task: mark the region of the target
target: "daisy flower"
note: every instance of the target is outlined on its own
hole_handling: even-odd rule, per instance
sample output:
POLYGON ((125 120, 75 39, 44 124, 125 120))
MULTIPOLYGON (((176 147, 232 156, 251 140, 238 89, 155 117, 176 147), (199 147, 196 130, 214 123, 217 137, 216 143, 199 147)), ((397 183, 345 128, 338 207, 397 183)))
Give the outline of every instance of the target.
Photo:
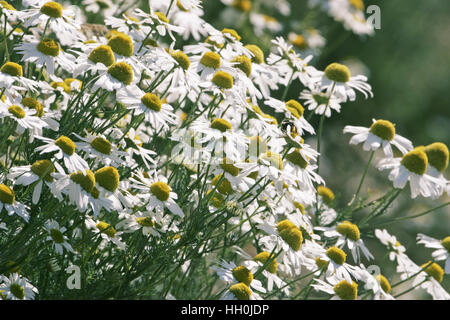
POLYGON ((332 295, 331 300, 357 300, 358 296, 358 284, 353 281, 341 280, 339 281, 332 279, 327 280, 331 283, 328 283, 319 279, 314 279, 317 283, 312 285, 317 291, 321 291, 332 295))
POLYGON ((352 76, 348 67, 342 64, 336 63, 332 63, 327 66, 323 73, 321 81, 322 89, 326 89, 328 93, 333 93, 345 103, 347 100, 354 101, 356 97, 355 90, 360 91, 366 98, 374 96, 371 90, 371 86, 367 82, 367 77, 363 75, 352 76))
POLYGON ((435 249, 433 253, 432 252, 432 257, 437 261, 445 261, 445 273, 448 274, 450 273, 450 235, 441 240, 438 240, 420 233, 417 236, 418 243, 426 245, 424 247, 435 249))
POLYGON ((403 154, 405 154, 413 149, 411 141, 397 134, 396 135, 395 125, 389 121, 380 119, 378 120, 373 119, 370 128, 351 126, 346 126, 343 131, 345 133, 351 133, 355 135, 350 139, 350 144, 358 144, 364 142, 363 148, 366 152, 370 150, 375 151, 381 147, 386 157, 393 158, 393 153, 391 145, 395 146, 403 154))
POLYGON ((358 226, 348 221, 340 222, 336 227, 317 227, 314 229, 319 230, 324 232, 324 236, 330 238, 337 238, 336 245, 337 247, 341 247, 346 245, 350 250, 352 254, 353 260, 358 263, 360 260, 360 250, 367 260, 374 259, 373 256, 365 245, 363 240, 360 237, 360 232, 358 226))
POLYGON ((388 248, 389 252, 389 258, 392 262, 393 261, 397 259, 398 264, 406 255, 405 252, 406 252, 406 248, 399 242, 395 236, 389 234, 387 230, 386 229, 380 230, 382 229, 376 229, 374 233, 376 237, 380 240, 380 242, 388 248))
POLYGON ((145 116, 145 120, 151 124, 152 128, 158 131, 162 128, 168 129, 170 124, 174 125, 178 124, 177 117, 173 112, 173 108, 168 104, 163 102, 158 95, 148 92, 146 93, 136 86, 130 86, 117 92, 116 98, 127 106, 128 109, 133 110, 135 115, 144 114, 145 116))
POLYGON ((39 41, 34 39, 27 43, 23 42, 14 49, 19 53, 23 55, 21 61, 23 61, 35 63, 38 68, 45 66, 48 73, 53 75, 57 66, 61 67, 64 70, 71 72, 75 66, 73 61, 74 57, 61 50, 61 49, 58 43, 51 39, 46 38, 39 41))
POLYGON ((71 172, 81 171, 83 172, 89 168, 87 162, 75 152, 76 150, 76 145, 71 139, 63 135, 56 139, 56 140, 49 138, 41 136, 37 136, 36 138, 45 142, 45 144, 35 149, 36 152, 40 152, 40 154, 51 153, 55 152, 54 157, 59 160, 63 160, 65 167, 71 172))
POLYGON ((120 62, 113 63, 108 67, 107 72, 101 74, 97 81, 94 83, 93 88, 94 90, 100 88, 104 89, 111 92, 115 90, 119 90, 125 88, 138 80, 134 74, 133 69, 131 65, 123 61, 118 61, 120 62))
POLYGON ((36 93, 42 83, 38 82, 23 76, 23 69, 21 65, 14 62, 8 61, 3 64, 0 68, 0 88, 4 88, 9 89, 14 86, 12 84, 17 84, 26 88, 36 93))
POLYGON ((237 283, 230 286, 227 291, 226 290, 220 299, 223 300, 262 300, 262 299, 257 293, 253 291, 244 283, 237 283))
POLYGON ((86 227, 102 238, 102 242, 99 248, 104 248, 107 243, 110 242, 116 245, 120 250, 125 250, 126 244, 122 241, 120 236, 124 233, 120 231, 117 231, 113 226, 106 222, 101 220, 95 221, 87 216, 85 220, 86 227))
POLYGON ((35 294, 38 294, 38 289, 31 284, 28 279, 22 276, 17 273, 12 273, 9 277, 3 276, 1 277, 3 278, 0 285, 0 292, 5 296, 7 300, 32 300, 35 298, 35 294))
POLYGON ((390 170, 389 180, 393 181, 394 188, 404 189, 408 180, 410 184, 411 196, 414 199, 420 194, 425 197, 430 197, 434 199, 438 198, 442 189, 445 185, 443 181, 426 174, 428 163, 428 157, 421 147, 411 150, 401 158, 387 158, 380 161, 378 165, 379 170, 390 170))
POLYGON ((244 266, 242 265, 237 266, 234 262, 227 262, 223 259, 219 264, 211 267, 211 270, 215 271, 221 280, 222 280, 229 284, 243 283, 251 289, 256 290, 260 292, 265 293, 266 291, 262 284, 259 280, 254 279, 252 272, 244 266))
POLYGON ((90 71, 93 74, 102 74, 107 72, 109 67, 116 62, 114 53, 109 45, 106 45, 99 43, 87 44, 83 44, 81 48, 81 52, 76 52, 78 55, 75 62, 76 66, 73 71, 73 76, 77 76, 85 73, 90 71))
POLYGON ((28 211, 29 208, 15 199, 15 193, 13 189, 4 184, 0 184, 0 213, 5 209, 10 216, 16 214, 27 222, 29 221, 30 215, 28 211))
POLYGON ((49 234, 46 239, 47 240, 52 242, 52 245, 57 253, 61 255, 63 254, 63 249, 65 249, 69 252, 75 253, 72 247, 67 241, 68 239, 64 233, 67 229, 64 227, 60 227, 58 223, 54 220, 49 220, 45 222, 44 228, 49 234))
POLYGON ((446 187, 449 182, 443 175, 448 166, 449 160, 449 151, 447 146, 443 143, 439 142, 436 142, 429 145, 425 146, 423 150, 427 155, 428 161, 428 165, 426 173, 431 176, 441 181, 441 184, 435 186, 438 188, 437 193, 441 195, 444 193, 446 187))
POLYGON ((143 192, 138 194, 146 203, 147 210, 151 210, 156 209, 162 211, 165 207, 174 214, 182 218, 185 216, 182 210, 175 201, 178 198, 176 193, 172 192, 171 188, 168 184, 167 178, 160 176, 155 172, 145 175, 140 171, 139 171, 134 177, 130 178, 131 186, 136 189, 143 192))
POLYGON ((373 275, 368 271, 361 265, 362 275, 361 281, 364 282, 364 289, 373 291, 374 300, 395 300, 395 298, 390 294, 391 290, 391 286, 387 278, 381 274, 373 275))
POLYGON ((76 147, 80 150, 86 152, 88 158, 94 158, 96 163, 100 162, 106 165, 112 165, 118 166, 122 164, 123 162, 122 158, 127 154, 118 150, 117 146, 109 141, 103 134, 92 134, 86 130, 85 131, 86 137, 82 137, 75 133, 73 134, 78 138, 84 142, 76 142, 76 147))
MULTIPOLYGON (((37 182, 33 187, 32 203, 37 204, 40 198, 42 192, 42 188, 44 183, 50 187, 54 180, 52 173, 55 172, 55 165, 49 160, 37 160, 31 165, 12 167, 8 175, 8 179, 14 180, 14 184, 27 186, 33 184, 37 182)), ((57 171, 63 172, 62 167, 57 171)))
POLYGON ((312 89, 309 88, 302 91, 299 98, 304 101, 304 105, 309 109, 307 110, 313 110, 315 114, 320 115, 325 114, 326 117, 331 117, 332 111, 333 110, 339 113, 341 108, 341 100, 333 94, 330 94, 322 91, 319 86, 315 85, 316 86, 312 86, 312 89))

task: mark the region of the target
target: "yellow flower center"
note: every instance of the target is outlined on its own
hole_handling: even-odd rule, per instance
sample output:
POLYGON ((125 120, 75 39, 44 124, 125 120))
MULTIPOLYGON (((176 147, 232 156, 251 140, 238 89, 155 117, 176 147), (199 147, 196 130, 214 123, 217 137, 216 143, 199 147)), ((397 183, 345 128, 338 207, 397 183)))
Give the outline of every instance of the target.
POLYGON ((90 143, 90 144, 93 148, 99 152, 104 154, 107 155, 111 154, 112 144, 107 139, 100 137, 95 137, 90 143))
POLYGON ((293 201, 293 204, 295 208, 299 209, 303 216, 305 213, 305 209, 304 205, 296 201, 293 201))
POLYGON ((249 288, 248 286, 243 283, 239 283, 232 285, 229 289, 229 291, 239 300, 249 300, 251 296, 252 292, 249 288))
POLYGON ((100 221, 96 226, 100 231, 101 232, 107 235, 112 238, 114 238, 116 234, 116 230, 109 224, 103 221, 100 221))
MULTIPOLYGON (((441 282, 442 282, 444 274, 444 271, 440 265, 436 263, 432 263, 431 265, 427 267, 424 271, 430 276, 440 283, 441 282)), ((425 267, 426 265, 430 263, 430 261, 428 261, 428 262, 422 265, 421 268, 425 267)))
POLYGON ((133 80, 133 72, 132 67, 128 64, 124 62, 119 62, 111 65, 108 69, 108 73, 113 77, 123 83, 127 85, 131 84, 133 80))
POLYGON ((384 278, 384 276, 380 274, 375 277, 378 282, 380 285, 382 289, 385 293, 389 293, 391 289, 391 286, 389 282, 385 276, 384 278))
POLYGON ((216 69, 220 67, 221 63, 221 58, 219 54, 211 51, 204 53, 200 61, 200 63, 207 67, 214 69, 216 69))
POLYGON ((162 103, 159 97, 156 95, 152 93, 146 93, 143 97, 142 95, 141 102, 149 109, 158 112, 161 110, 162 104, 162 103))
POLYGON ((10 290, 13 295, 17 298, 21 300, 24 299, 25 295, 25 290, 23 287, 16 283, 14 283, 10 285, 10 290))
POLYGON ((70 156, 74 154, 75 152, 76 146, 74 142, 69 138, 63 135, 56 140, 55 141, 55 145, 56 145, 65 153, 70 156))
POLYGON ((190 60, 188 56, 184 53, 181 51, 179 50, 172 53, 171 54, 172 58, 179 64, 179 66, 185 70, 186 70, 189 68, 190 64, 190 60))
POLYGON ((249 44, 244 47, 254 54, 254 56, 252 57, 251 61, 255 63, 260 64, 264 63, 264 54, 263 52, 257 45, 249 44))
POLYGON ((221 164, 220 162, 220 167, 226 172, 232 175, 232 176, 236 176, 239 174, 240 170, 241 169, 235 166, 231 163, 227 163, 230 161, 225 158, 224 158, 222 162, 221 164))
POLYGON ((171 190, 170 186, 166 183, 161 181, 157 181, 150 186, 150 191, 151 191, 153 195, 155 195, 158 200, 163 201, 163 202, 168 200, 170 195, 171 190))
POLYGON ((241 37, 236 31, 236 30, 228 28, 224 28, 221 32, 223 33, 221 34, 227 34, 231 36, 238 41, 242 40, 241 39, 241 37))
POLYGON ((301 247, 303 240, 303 236, 301 230, 297 227, 290 221, 286 219, 277 224, 277 229, 280 236, 294 251, 298 251, 301 247))
POLYGON ((328 262, 329 261, 324 260, 319 257, 315 258, 315 261, 318 268, 321 268, 325 266, 328 262))
POLYGON ((56 229, 51 229, 50 232, 50 234, 54 242, 59 243, 59 244, 64 242, 64 239, 63 235, 60 230, 56 229))
POLYGON ((218 175, 212 179, 212 183, 215 187, 216 185, 218 186, 216 188, 220 193, 225 194, 231 194, 233 191, 232 187, 229 181, 225 178, 224 177, 219 185, 217 185, 218 184, 222 176, 222 174, 220 174, 218 175))
POLYGON ((39 42, 37 46, 37 50, 46 55, 50 56, 55 57, 59 55, 60 48, 58 44, 53 40, 49 39, 44 39, 39 42))
POLYGON ((21 119, 25 117, 26 116, 25 112, 20 106, 16 105, 13 105, 8 108, 9 113, 16 117, 17 118, 21 119))
POLYGON ((24 97, 21 102, 22 104, 23 105, 31 109, 35 109, 36 111, 36 116, 41 117, 45 114, 44 109, 41 103, 35 99, 30 97, 24 97))
POLYGON ((304 169, 308 166, 308 164, 307 160, 303 157, 298 149, 295 149, 294 151, 286 155, 286 159, 290 162, 304 169))
POLYGON ((449 161, 449 151, 447 147, 444 143, 439 142, 435 142, 425 147, 424 150, 427 156, 430 165, 431 165, 439 171, 442 172, 447 168, 449 161))
POLYGON ((52 178, 51 173, 55 172, 55 168, 53 164, 50 160, 39 160, 35 162, 34 162, 31 167, 31 171, 40 177, 49 182, 53 182, 53 176, 52 178))
POLYGON ((442 240, 441 243, 444 248, 447 249, 448 252, 450 252, 450 236, 448 236, 442 240))
POLYGON ((353 280, 351 284, 345 280, 342 280, 334 286, 334 291, 338 297, 342 299, 343 300, 356 300, 357 298, 357 288, 358 286, 353 280))
POLYGON ((217 119, 213 120, 210 126, 211 128, 216 129, 222 132, 226 132, 228 130, 232 130, 232 125, 227 120, 220 118, 215 118, 217 119))
POLYGON ((345 83, 349 81, 351 76, 351 75, 350 71, 348 67, 342 64, 337 63, 333 63, 329 65, 328 65, 325 70, 325 76, 330 80, 337 82, 345 83))
POLYGON ((290 40, 293 45, 302 50, 306 49, 308 47, 307 43, 305 39, 302 35, 297 34, 290 40))
POLYGON ((401 164, 408 170, 419 175, 423 175, 426 171, 428 163, 428 159, 426 154, 422 149, 416 148, 415 149, 409 152, 405 155, 403 157, 401 161, 401 164))
MULTIPOLYGON (((263 251, 254 256, 253 260, 266 264, 266 262, 269 258, 270 256, 269 252, 263 251)), ((275 274, 277 271, 277 263, 276 259, 273 259, 267 266, 266 268, 270 273, 275 274)))
POLYGON ((80 171, 79 171, 70 175, 70 179, 81 186, 86 192, 90 193, 93 189, 95 185, 95 177, 94 173, 90 170, 86 170, 86 175, 85 175, 80 171))
POLYGON ((119 174, 116 168, 115 168, 111 166, 107 166, 99 169, 95 172, 95 181, 101 186, 107 190, 111 192, 113 192, 118 188, 119 184, 119 174))
POLYGON ((118 33, 110 38, 107 43, 115 53, 125 56, 129 57, 133 55, 134 49, 133 42, 130 36, 127 35, 123 33, 118 33))
POLYGON ((336 229, 340 234, 353 241, 358 241, 360 238, 360 231, 356 224, 354 224, 348 221, 344 221, 337 226, 336 229))
POLYGON ((70 93, 70 85, 69 87, 66 83, 62 82, 51 82, 50 84, 52 88, 57 89, 58 87, 63 89, 66 93, 70 93))
POLYGON ((177 4, 177 6, 181 11, 188 12, 189 10, 184 7, 180 2, 181 1, 177 0, 176 6, 177 4))
POLYGON ((136 222, 140 225, 144 227, 154 227, 155 225, 154 221, 151 218, 147 217, 138 217, 137 219, 136 217, 136 222))
POLYGON ((236 63, 238 63, 233 66, 244 72, 247 76, 248 77, 250 77, 252 70, 251 60, 247 57, 245 55, 241 55, 241 56, 236 57, 231 61, 236 63))
POLYGON ((389 121, 385 120, 378 120, 372 124, 370 128, 370 132, 375 135, 384 140, 389 141, 393 140, 395 135, 395 125, 389 121))
POLYGON ((235 279, 239 282, 241 282, 249 286, 253 280, 253 275, 246 267, 242 266, 238 266, 232 270, 232 273, 235 279))
POLYGON ((364 9, 364 4, 363 0, 349 0, 350 5, 354 7, 356 9, 360 11, 363 11, 364 9))
POLYGON ((217 71, 212 78, 212 81, 217 87, 225 89, 230 89, 233 87, 234 81, 233 77, 228 73, 223 71, 217 71))
POLYGON ((170 22, 169 20, 164 13, 157 11, 153 13, 158 17, 158 19, 165 23, 169 23, 170 22))
POLYGON ((62 17, 62 12, 63 8, 62 7, 59 3, 51 1, 46 3, 40 8, 40 12, 50 17, 54 18, 58 18, 62 17))
POLYGON ((231 5, 233 7, 243 12, 247 12, 251 10, 252 4, 250 0, 234 0, 231 5))
POLYGON ((0 4, 4 9, 9 10, 16 11, 16 9, 11 5, 7 2, 3 0, 1 2, 0 0, 0 4))
POLYGON ((1 72, 4 73, 8 74, 12 76, 17 76, 21 77, 23 74, 22 66, 16 63, 12 62, 5 62, 0 69, 1 72))
POLYGON ((287 100, 286 105, 287 109, 294 115, 294 117, 298 119, 303 116, 304 112, 304 108, 300 103, 295 100, 292 99, 288 101, 287 100))
POLYGON ((326 255, 337 264, 342 265, 345 263, 346 259, 346 255, 344 251, 337 247, 333 246, 326 250, 326 255))
POLYGON ((0 184, 0 201, 5 204, 13 204, 15 200, 15 194, 13 190, 9 187, 4 184, 0 184))
POLYGON ((101 45, 93 49, 89 55, 88 59, 95 63, 101 63, 108 67, 115 63, 115 57, 113 52, 110 46, 106 45, 101 45))
POLYGON ((335 197, 335 196, 332 190, 327 187, 323 186, 319 186, 317 189, 318 194, 322 197, 323 201, 328 205, 329 205, 334 201, 335 197))

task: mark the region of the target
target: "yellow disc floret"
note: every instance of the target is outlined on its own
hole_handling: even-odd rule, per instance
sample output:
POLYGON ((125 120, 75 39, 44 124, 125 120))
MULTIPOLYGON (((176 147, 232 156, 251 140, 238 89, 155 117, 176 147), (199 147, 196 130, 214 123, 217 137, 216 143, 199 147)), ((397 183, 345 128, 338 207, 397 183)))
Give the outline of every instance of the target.
POLYGON ((157 181, 150 186, 150 190, 153 195, 155 195, 158 200, 163 201, 163 202, 168 200, 170 195, 171 190, 170 186, 166 183, 161 181, 157 181))
POLYGON ((223 28, 221 32, 224 34, 227 34, 231 36, 236 40, 239 41, 241 40, 241 36, 236 32, 236 30, 228 28, 223 28))
POLYGON ((4 63, 0 69, 0 71, 3 73, 8 74, 12 76, 16 76, 20 77, 24 75, 23 74, 22 66, 16 63, 12 62, 6 62, 5 65, 4 63))
POLYGON ((122 33, 118 33, 110 38, 107 43, 115 53, 125 56, 129 57, 133 55, 134 49, 133 42, 131 38, 131 37, 126 34, 122 33))
POLYGON ((210 127, 214 129, 216 129, 222 132, 226 132, 228 130, 232 130, 232 125, 227 120, 220 118, 215 118, 211 123, 210 127))
POLYGON ((50 160, 39 160, 33 163, 31 167, 31 171, 40 177, 49 182, 53 182, 53 176, 52 178, 51 173, 55 172, 55 168, 53 164, 50 160))
MULTIPOLYGON (((440 283, 441 282, 442 282, 444 275, 444 271, 440 265, 434 262, 423 270, 430 276, 440 283)), ((422 269, 432 261, 429 261, 421 266, 422 269)))
POLYGON ((391 286, 389 282, 385 276, 384 278, 384 276, 380 274, 375 277, 378 282, 380 285, 382 289, 385 293, 389 293, 391 290, 391 286))
POLYGON ((107 190, 111 192, 113 192, 118 188, 120 179, 118 171, 115 167, 109 166, 98 169, 95 173, 95 179, 98 184, 107 190))
POLYGON ((335 196, 332 190, 327 187, 323 186, 319 186, 317 189, 317 191, 318 193, 326 204, 329 205, 334 201, 335 197, 335 196))
POLYGON ((90 143, 90 144, 94 149, 103 154, 107 155, 111 154, 112 146, 111 142, 110 142, 106 139, 102 137, 95 137, 90 143))
POLYGON ((345 252, 341 249, 335 246, 333 246, 326 250, 326 255, 332 260, 339 265, 343 265, 344 264, 346 260, 346 256, 345 252))
POLYGON ((431 165, 439 171, 442 172, 447 168, 449 161, 449 150, 445 144, 440 142, 435 142, 425 147, 424 150, 427 156, 430 165, 431 165))
POLYGON ((257 45, 250 44, 245 46, 245 48, 249 50, 252 54, 253 52, 253 56, 251 59, 251 61, 255 63, 260 64, 264 63, 264 54, 263 52, 257 45))
POLYGON ((115 57, 113 52, 110 46, 106 45, 101 45, 92 50, 88 57, 88 59, 95 63, 101 63, 108 67, 115 63, 115 57))
POLYGON ((442 240, 441 243, 444 248, 449 252, 450 252, 450 236, 448 236, 442 240))
POLYGON ((75 152, 76 146, 74 142, 69 138, 63 135, 56 139, 55 141, 55 145, 56 145, 65 153, 70 156, 74 154, 75 152))
POLYGON ((133 80, 133 71, 131 66, 125 62, 119 62, 111 65, 108 69, 108 73, 113 77, 119 81, 127 85, 131 84, 133 80))
POLYGON ((233 87, 234 81, 233 77, 229 73, 222 71, 217 71, 212 78, 212 83, 214 83, 217 87, 225 89, 230 89, 233 87))
POLYGON ((358 241, 360 238, 360 231, 357 225, 352 223, 348 221, 345 221, 337 225, 336 229, 340 234, 353 241, 358 241))
POLYGON ((277 260, 270 256, 269 252, 263 251, 254 256, 253 259, 254 260, 260 262, 264 264, 269 260, 269 257, 273 258, 266 268, 270 273, 275 274, 277 271, 277 260))
POLYGON ((242 266, 239 266, 233 269, 232 268, 232 273, 235 279, 239 282, 241 282, 249 286, 253 280, 253 275, 246 267, 242 266))
POLYGON ((26 115, 25 110, 24 112, 23 108, 18 105, 13 105, 8 108, 9 113, 13 115, 15 117, 19 119, 21 119, 25 117, 26 115))
POLYGON ((35 109, 36 111, 36 116, 41 117, 45 114, 44 109, 41 103, 35 99, 30 97, 25 97, 21 99, 21 104, 31 109, 35 109))
POLYGON ((172 53, 171 54, 172 58, 178 63, 181 68, 185 70, 189 69, 190 64, 190 60, 188 56, 184 53, 181 51, 179 50, 172 53))
POLYGON ((353 280, 351 284, 345 280, 342 280, 333 287, 334 291, 339 298, 343 300, 356 300, 357 298, 357 289, 358 285, 353 280))
POLYGON ((233 66, 244 72, 247 76, 248 77, 250 77, 252 70, 251 60, 246 56, 244 55, 240 55, 242 56, 235 57, 231 62, 237 63, 233 66))
POLYGON ((162 104, 162 103, 159 97, 156 95, 152 93, 146 93, 143 97, 142 95, 141 102, 149 109, 158 112, 161 110, 162 104))
POLYGON ((294 117, 298 119, 303 116, 304 112, 304 107, 297 101, 293 99, 290 100, 286 102, 286 107, 294 116, 294 117))
POLYGON ((330 80, 337 82, 345 83, 349 81, 351 76, 351 75, 350 71, 348 67, 342 64, 337 63, 333 63, 329 65, 328 65, 325 70, 325 76, 330 80))
POLYGON ((103 221, 100 221, 96 226, 100 231, 101 232, 107 235, 112 238, 114 238, 116 234, 116 230, 109 224, 103 221))
POLYGON ((0 202, 4 203, 5 204, 13 204, 15 200, 15 194, 13 190, 9 187, 4 184, 0 184, 0 202))
POLYGON ((58 44, 53 40, 49 39, 44 39, 40 41, 37 46, 37 50, 46 55, 55 57, 59 55, 60 48, 58 44))
POLYGON ((389 121, 385 120, 378 120, 372 124, 370 128, 370 132, 375 135, 384 140, 389 141, 393 140, 395 135, 395 125, 389 121))
POLYGON ((423 175, 426 172, 428 164, 428 159, 426 154, 423 150, 423 148, 416 148, 404 155, 401 161, 401 164, 409 171, 419 175, 423 175))
POLYGON ((95 176, 93 172, 89 170, 86 170, 86 175, 85 175, 80 171, 79 171, 70 175, 70 179, 82 187, 86 192, 90 193, 93 189, 95 185, 95 176))
POLYGON ((40 8, 40 12, 50 17, 54 18, 58 18, 62 17, 62 13, 63 9, 61 5, 60 4, 56 2, 51 1, 46 3, 40 8))
POLYGON ((239 283, 232 285, 229 289, 229 291, 239 300, 249 300, 252 294, 252 292, 249 288, 248 286, 243 283, 239 283))
POLYGON ((277 224, 277 229, 280 236, 294 251, 298 251, 301 247, 303 240, 303 236, 301 230, 293 224, 293 223, 286 219, 282 221, 277 224))
POLYGON ((220 67, 221 63, 221 58, 219 54, 211 51, 207 52, 205 52, 200 60, 200 63, 205 66, 209 68, 216 69, 220 67))

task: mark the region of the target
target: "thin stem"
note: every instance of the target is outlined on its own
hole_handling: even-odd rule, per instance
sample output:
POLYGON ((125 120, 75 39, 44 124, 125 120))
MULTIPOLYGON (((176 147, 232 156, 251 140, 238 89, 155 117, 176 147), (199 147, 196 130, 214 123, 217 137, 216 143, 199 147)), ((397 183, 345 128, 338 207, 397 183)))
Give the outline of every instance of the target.
POLYGON ((349 204, 350 207, 356 199, 357 199, 362 186, 368 171, 368 169, 373 159, 375 152, 376 151, 371 151, 370 156, 365 168, 363 175, 361 179, 358 187, 357 190, 349 204))

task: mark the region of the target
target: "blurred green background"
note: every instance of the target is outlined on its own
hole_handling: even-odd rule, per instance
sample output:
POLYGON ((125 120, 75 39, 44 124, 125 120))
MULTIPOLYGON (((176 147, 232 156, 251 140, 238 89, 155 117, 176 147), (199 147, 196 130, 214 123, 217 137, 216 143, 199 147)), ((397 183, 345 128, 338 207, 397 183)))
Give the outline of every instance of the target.
MULTIPOLYGON (((396 0, 364 1, 366 8, 373 3, 381 8, 381 28, 372 36, 362 37, 355 35, 321 11, 311 13, 305 0, 291 0, 292 13, 290 18, 284 18, 272 10, 265 13, 275 17, 283 24, 284 30, 280 33, 285 39, 290 31, 301 32, 306 23, 320 30, 327 40, 326 48, 321 55, 315 57, 311 64, 322 71, 330 62, 344 62, 365 69, 375 97, 366 101, 360 93, 356 101, 344 104, 340 114, 335 114, 325 121, 322 150, 324 156, 321 160, 321 174, 338 196, 338 206, 344 206, 351 198, 357 187, 369 156, 361 147, 348 145, 350 135, 342 135, 344 125, 370 126, 372 118, 389 120, 396 124, 397 133, 410 139, 415 146, 428 144, 439 141, 450 145, 450 18, 450 1, 434 0, 414 0, 402 1, 396 0)), ((450 207, 448 206, 423 217, 386 226, 387 230, 396 237, 407 249, 407 253, 419 266, 431 259, 431 250, 416 244, 416 233, 423 233, 440 240, 449 235, 450 207)), ((204 0, 205 18, 217 28, 235 27, 242 36, 244 44, 254 43, 259 45, 268 53, 272 36, 268 35, 257 37, 248 23, 237 24, 224 13, 225 7, 219 0, 204 0)), ((434 201, 419 197, 411 201, 409 190, 404 190, 398 200, 388 211, 388 216, 401 217, 419 213, 449 201, 450 197, 446 196, 434 201)), ((387 178, 388 171, 380 172, 372 165, 360 194, 370 191, 370 199, 382 195, 393 186, 387 178)), ((382 260, 386 250, 378 241, 367 239, 383 273, 389 276, 395 274, 395 266, 386 258, 382 260)), ((288 98, 297 98, 302 88, 294 85, 290 88, 288 98)), ((415 293, 401 298, 430 298, 427 294, 422 295, 415 293)), ((450 276, 446 275, 443 284, 450 292, 450 276)), ((306 141, 315 146, 315 137, 309 137, 306 141)), ((318 116, 310 120, 317 129, 318 116)), ((399 278, 390 278, 391 282, 396 282, 399 278)), ((444 176, 450 177, 448 168, 444 176)), ((377 156, 372 164, 377 164, 377 156)), ((254 1, 252 10, 256 9, 254 1)))

